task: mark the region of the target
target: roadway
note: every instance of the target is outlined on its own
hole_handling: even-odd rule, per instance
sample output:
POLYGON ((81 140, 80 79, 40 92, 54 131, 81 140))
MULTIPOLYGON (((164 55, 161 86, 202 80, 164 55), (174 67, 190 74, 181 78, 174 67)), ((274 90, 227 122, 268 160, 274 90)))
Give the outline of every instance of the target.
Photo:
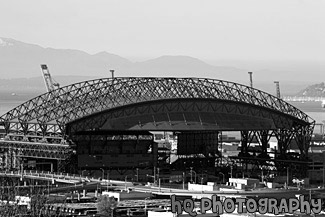
POLYGON ((130 187, 132 190, 142 192, 150 192, 155 195, 162 195, 167 196, 175 195, 185 197, 191 197, 194 199, 200 199, 204 197, 208 198, 212 198, 213 194, 222 197, 229 197, 234 198, 241 197, 256 197, 263 198, 261 197, 274 198, 284 198, 282 197, 293 198, 297 195, 309 195, 311 192, 313 195, 325 193, 325 191, 323 188, 319 189, 320 188, 312 189, 302 189, 298 190, 297 188, 287 189, 258 189, 246 191, 242 190, 234 190, 228 189, 230 190, 202 191, 198 190, 196 191, 192 190, 190 191, 186 189, 182 190, 183 189, 177 189, 153 187, 149 187, 143 186, 139 187, 135 186, 136 187, 130 187))
POLYGON ((54 173, 39 171, 30 171, 24 170, 23 172, 19 171, 12 171, 10 172, 0 171, 0 176, 7 177, 12 177, 48 181, 52 183, 70 184, 69 186, 57 187, 52 189, 51 191, 60 192, 65 192, 73 190, 92 189, 98 189, 98 185, 100 184, 102 189, 108 188, 108 190, 129 190, 149 193, 160 196, 168 196, 175 195, 185 197, 191 197, 195 199, 201 199, 202 197, 206 197, 210 198, 214 195, 229 197, 276 197, 286 195, 291 197, 299 194, 306 195, 312 193, 313 195, 318 194, 318 195, 325 194, 325 188, 302 189, 298 190, 297 188, 289 189, 259 189, 248 191, 233 190, 205 191, 201 190, 193 191, 193 190, 169 188, 156 186, 146 186, 136 185, 132 182, 128 182, 115 180, 102 180, 97 178, 65 173, 54 173))
POLYGON ((8 177, 26 179, 40 180, 52 182, 53 183, 72 184, 74 185, 84 183, 99 183, 103 186, 107 186, 107 184, 111 185, 120 186, 133 186, 132 182, 119 181, 115 180, 103 180, 96 178, 75 174, 63 173, 58 173, 46 171, 26 170, 22 171, 24 172, 18 171, 0 171, 0 177, 8 177))

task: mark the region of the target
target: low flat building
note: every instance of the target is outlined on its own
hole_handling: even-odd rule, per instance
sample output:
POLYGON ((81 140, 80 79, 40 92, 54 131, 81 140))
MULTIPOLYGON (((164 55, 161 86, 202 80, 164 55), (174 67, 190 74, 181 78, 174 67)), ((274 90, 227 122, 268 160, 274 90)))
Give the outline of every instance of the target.
POLYGON ((230 186, 234 186, 235 189, 240 189, 240 190, 248 188, 257 188, 255 187, 259 186, 260 181, 258 179, 248 178, 229 178, 229 184, 230 186))
POLYGON ((134 191, 126 191, 116 192, 112 192, 108 191, 110 192, 103 192, 102 195, 108 195, 109 197, 113 197, 117 199, 117 201, 130 200, 143 200, 147 198, 149 198, 153 195, 150 193, 146 193, 134 191))

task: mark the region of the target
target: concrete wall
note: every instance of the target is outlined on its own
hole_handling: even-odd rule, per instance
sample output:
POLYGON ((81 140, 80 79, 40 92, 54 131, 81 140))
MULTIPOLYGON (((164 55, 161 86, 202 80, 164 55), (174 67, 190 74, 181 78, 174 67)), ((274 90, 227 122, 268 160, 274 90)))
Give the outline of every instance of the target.
POLYGON ((246 178, 229 178, 229 182, 231 186, 233 186, 237 189, 245 189, 245 187, 253 188, 254 187, 259 186, 259 181, 258 179, 246 178))
POLYGON ((214 186, 212 185, 206 185, 194 184, 188 183, 188 190, 193 191, 212 191, 214 190, 214 186))
POLYGON ((136 200, 140 199, 144 200, 144 199, 152 196, 151 193, 147 193, 132 191, 126 192, 128 191, 125 191, 121 192, 103 192, 103 195, 108 195, 109 197, 113 197, 112 196, 118 200, 118 201, 127 200, 136 200))
POLYGON ((285 185, 273 182, 267 182, 266 184, 267 188, 277 188, 282 187, 285 185))
POLYGON ((152 211, 148 211, 148 217, 174 217, 177 215, 171 212, 160 212, 152 211))

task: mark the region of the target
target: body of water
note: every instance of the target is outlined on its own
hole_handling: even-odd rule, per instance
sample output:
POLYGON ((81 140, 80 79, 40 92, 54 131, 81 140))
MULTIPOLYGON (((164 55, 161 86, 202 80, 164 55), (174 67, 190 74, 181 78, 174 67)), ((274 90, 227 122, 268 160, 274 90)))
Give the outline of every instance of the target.
POLYGON ((31 99, 39 95, 39 93, 28 92, 24 93, 20 92, 0 92, 0 116, 4 114, 10 110, 31 99))
POLYGON ((314 102, 315 101, 306 102, 288 102, 294 106, 307 114, 318 123, 323 123, 321 122, 325 121, 325 108, 322 108, 321 101, 314 102))

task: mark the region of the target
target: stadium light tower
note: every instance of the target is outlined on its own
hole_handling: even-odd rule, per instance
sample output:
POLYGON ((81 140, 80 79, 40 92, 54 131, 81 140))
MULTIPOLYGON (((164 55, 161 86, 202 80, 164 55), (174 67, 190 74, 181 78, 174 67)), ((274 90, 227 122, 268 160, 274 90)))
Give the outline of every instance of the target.
POLYGON ((253 83, 252 76, 253 72, 248 72, 248 73, 250 77, 250 87, 253 87, 253 83))

